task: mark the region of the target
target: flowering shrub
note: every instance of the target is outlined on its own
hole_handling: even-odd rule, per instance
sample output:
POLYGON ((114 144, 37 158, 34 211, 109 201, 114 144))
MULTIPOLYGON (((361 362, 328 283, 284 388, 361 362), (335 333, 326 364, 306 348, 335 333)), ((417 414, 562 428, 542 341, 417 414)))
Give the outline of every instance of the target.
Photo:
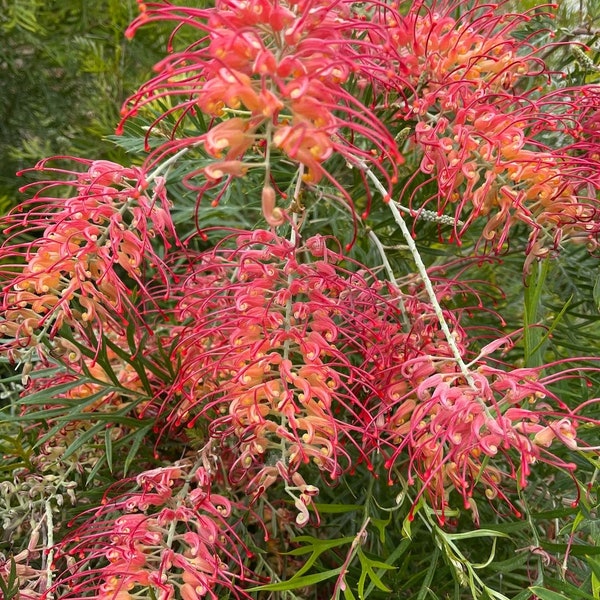
POLYGON ((8 551, 0 557, 0 584, 4 598, 102 600, 299 597, 361 599, 367 596, 485 598, 595 598, 600 590, 595 529, 598 412, 598 282, 571 286, 597 270, 600 152, 597 122, 600 88, 589 80, 568 88, 543 59, 559 49, 545 28, 551 6, 513 14, 501 3, 219 0, 210 8, 178 7, 166 2, 142 2, 126 37, 155 22, 173 23, 166 59, 124 105, 115 143, 144 154, 130 166, 90 159, 55 156, 23 172, 28 200, 2 219, 0 338, 8 373, 0 438, 7 467, 0 469, 0 508, 8 551))

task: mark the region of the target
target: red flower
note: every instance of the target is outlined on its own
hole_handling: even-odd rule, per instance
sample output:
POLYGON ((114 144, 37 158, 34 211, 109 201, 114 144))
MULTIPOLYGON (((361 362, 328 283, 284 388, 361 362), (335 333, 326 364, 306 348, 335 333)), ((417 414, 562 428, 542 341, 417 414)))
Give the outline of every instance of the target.
POLYGON ((110 162, 73 159, 87 167, 87 173, 48 167, 48 161, 41 162, 34 170, 59 174, 71 178, 30 184, 23 189, 39 188, 33 199, 3 219, 9 235, 15 230, 0 250, 0 257, 5 264, 2 274, 4 285, 1 309, 0 332, 15 359, 25 355, 31 349, 42 351, 44 339, 59 339, 57 333, 65 323, 82 335, 87 323, 93 322, 118 330, 123 313, 129 311, 134 315, 136 310, 129 301, 130 285, 125 281, 120 269, 144 289, 141 265, 153 264, 164 281, 168 280, 163 261, 154 248, 153 238, 157 236, 168 246, 167 236, 175 236, 162 178, 148 181, 146 173, 139 169, 125 168, 110 162), (72 192, 70 197, 64 197, 63 187, 72 192), (27 230, 22 230, 22 223, 27 223, 27 230))
POLYGON ((128 600, 151 590, 164 600, 172 599, 179 588, 184 597, 205 596, 216 599, 218 587, 227 589, 237 597, 245 595, 237 579, 253 581, 240 556, 241 542, 227 521, 232 505, 226 498, 210 494, 211 476, 201 467, 183 463, 174 466, 143 472, 137 478, 142 491, 106 503, 91 520, 87 520, 73 535, 60 543, 59 549, 64 554, 85 556, 85 562, 62 578, 54 591, 61 591, 61 598, 81 598, 93 593, 99 598, 128 600), (97 569, 89 570, 89 560, 104 558, 97 569), (155 490, 153 502, 147 503, 147 492, 155 490))
MULTIPOLYGON (((245 159, 246 151, 255 144, 279 149, 292 161, 309 168, 304 180, 316 184, 324 174, 323 165, 334 151, 349 159, 372 162, 374 152, 390 162, 386 165, 393 173, 402 159, 390 132, 371 110, 342 87, 353 72, 364 83, 372 78, 370 61, 362 68, 365 57, 363 34, 370 35, 371 25, 352 15, 350 2, 332 3, 328 0, 293 2, 276 2, 272 0, 254 0, 247 2, 219 0, 213 8, 201 9, 149 3, 143 13, 129 28, 128 34, 132 36, 139 27, 151 21, 167 20, 197 28, 204 43, 195 43, 182 50, 174 51, 156 67, 158 75, 144 85, 123 107, 123 122, 158 97, 171 96, 176 106, 168 112, 179 110, 185 113, 198 109, 223 120, 212 127, 202 138, 208 153, 215 157, 241 161, 242 168, 225 171, 208 165, 205 175, 214 180, 218 174, 239 175, 251 168, 262 168, 269 172, 270 164, 245 159)), ((386 179, 390 179, 378 160, 373 163, 386 179)), ((269 161, 276 160, 267 154, 269 161)))

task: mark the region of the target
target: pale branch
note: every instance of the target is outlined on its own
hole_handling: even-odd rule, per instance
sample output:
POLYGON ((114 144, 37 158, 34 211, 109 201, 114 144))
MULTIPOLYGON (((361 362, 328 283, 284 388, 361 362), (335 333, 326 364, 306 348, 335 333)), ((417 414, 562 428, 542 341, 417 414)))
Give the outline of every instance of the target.
POLYGON ((429 300, 451 351, 454 359, 466 381, 472 388, 476 387, 472 376, 462 356, 445 318, 426 268, 409 229, 396 203, 389 198, 389 193, 377 177, 363 161, 357 161, 356 164, 368 177, 387 203, 413 257, 416 266, 425 288, 429 300))

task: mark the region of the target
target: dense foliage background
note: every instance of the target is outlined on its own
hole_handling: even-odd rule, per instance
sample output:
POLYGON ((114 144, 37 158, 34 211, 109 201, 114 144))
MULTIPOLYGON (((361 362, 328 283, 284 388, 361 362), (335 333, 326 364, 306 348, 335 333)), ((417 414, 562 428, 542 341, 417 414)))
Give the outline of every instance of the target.
POLYGON ((2 88, 0 99, 0 211, 18 202, 18 188, 22 183, 15 176, 16 172, 47 156, 69 154, 117 159, 123 158, 123 153, 104 138, 114 132, 121 102, 135 89, 140 76, 147 77, 165 45, 165 36, 160 27, 144 33, 132 44, 124 38, 123 31, 136 14, 137 6, 135 0, 100 0, 96 2, 85 0, 4 0, 0 6, 0 80, 2 88))

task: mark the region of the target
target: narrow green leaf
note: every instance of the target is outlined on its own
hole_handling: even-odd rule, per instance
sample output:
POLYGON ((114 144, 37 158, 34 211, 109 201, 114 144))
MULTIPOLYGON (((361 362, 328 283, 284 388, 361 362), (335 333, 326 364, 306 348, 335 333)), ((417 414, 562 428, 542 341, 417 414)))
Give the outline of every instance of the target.
POLYGON ((361 565, 361 573, 358 584, 358 595, 361 600, 365 597, 364 588, 367 576, 377 588, 385 592, 392 592, 389 588, 385 586, 377 574, 374 572, 373 567, 377 567, 381 569, 394 569, 396 568, 376 560, 372 560, 364 554, 364 553, 360 547, 357 552, 361 565))
POLYGON ((501 537, 506 538, 511 537, 506 533, 489 529, 479 529, 475 530, 462 533, 456 533, 452 534, 444 532, 442 534, 442 529, 437 531, 445 538, 449 540, 459 540, 476 538, 483 537, 501 537))
POLYGON ((10 570, 6 581, 0 576, 0 589, 3 593, 3 597, 7 600, 12 600, 19 597, 19 580, 17 574, 16 562, 13 557, 10 557, 10 570))
POLYGON ((389 512, 387 519, 377 519, 372 517, 370 522, 376 527, 379 533, 379 539, 383 545, 385 542, 385 531, 391 520, 392 515, 389 512))
POLYGON ((578 544, 571 544, 573 545, 563 544, 549 543, 542 540, 540 544, 543 549, 555 553, 568 553, 573 556, 600 555, 600 546, 593 546, 578 544))
POLYGON ((561 518, 565 518, 573 514, 577 511, 578 508, 568 507, 561 508, 547 511, 539 512, 535 512, 531 513, 531 518, 534 520, 545 520, 561 518))
POLYGON ((322 540, 308 536, 299 536, 293 541, 298 542, 307 541, 308 545, 297 548, 285 553, 287 555, 299 556, 311 552, 311 556, 294 575, 291 580, 295 580, 300 577, 310 569, 322 553, 330 549, 354 542, 354 537, 350 536, 342 538, 338 538, 333 540, 322 540))
POLYGON ((64 453, 62 458, 65 459, 73 454, 88 442, 92 442, 95 437, 102 432, 105 427, 105 423, 98 423, 85 432, 79 435, 75 441, 71 444, 69 446, 64 453))
POLYGON ((549 270, 550 262, 547 260, 542 260, 533 267, 528 275, 524 291, 524 322, 523 335, 525 359, 525 365, 529 367, 535 367, 543 364, 542 347, 543 343, 542 332, 543 331, 539 325, 540 313, 542 306, 542 296, 545 286, 544 286, 549 270))
POLYGON ((523 590, 512 599, 515 600, 529 600, 533 594, 530 590, 523 590))
POLYGON ((86 479, 86 486, 90 485, 94 480, 99 472, 106 463, 106 455, 101 455, 96 462, 93 467, 90 471, 86 479))
POLYGON ((113 473, 113 445, 111 431, 112 433, 112 428, 108 427, 105 429, 104 442, 104 446, 107 464, 110 472, 113 473))
POLYGON ((152 428, 152 423, 148 424, 148 425, 141 427, 131 435, 132 435, 133 440, 124 464, 123 471, 124 469, 124 475, 126 475, 132 463, 137 456, 140 447, 146 435, 152 428))
POLYGON ((550 337, 556 328, 560 323, 568 308, 573 300, 573 295, 564 303, 564 305, 558 314, 553 317, 552 324, 549 328, 542 330, 544 334, 541 334, 538 344, 531 350, 531 354, 534 354, 538 352, 550 337))
POLYGON ((440 553, 440 549, 436 546, 433 553, 430 564, 425 577, 418 594, 416 600, 424 600, 429 591, 429 588, 433 579, 435 572, 436 571, 440 553))
POLYGON ((563 580, 547 577, 545 580, 546 585, 552 586, 556 590, 563 593, 569 600, 599 600, 595 597, 588 593, 582 588, 571 584, 563 580))
POLYGON ((348 536, 341 538, 337 538, 333 540, 323 540, 309 536, 299 536, 293 539, 295 543, 299 543, 308 542, 308 545, 299 547, 285 553, 285 555, 298 556, 312 552, 316 549, 319 549, 321 554, 325 550, 353 542, 355 538, 352 536, 348 536))
POLYGON ((585 558, 586 562, 592 571, 599 582, 600 582, 600 559, 587 555, 585 558))
POLYGON ((344 586, 343 592, 345 600, 356 600, 356 598, 352 592, 350 586, 346 585, 344 586))
POLYGON ((294 577, 288 581, 284 581, 255 587, 248 590, 249 592, 258 591, 286 591, 300 588, 316 584, 339 575, 341 573, 342 567, 316 574, 300 577, 294 577))
MULTIPOLYGON (((318 503, 314 503, 314 510, 320 513, 330 513, 334 514, 339 513, 346 513, 351 512, 360 511, 364 510, 364 506, 359 505, 345 504, 334 504, 318 503)), ((313 506, 309 505, 309 510, 313 510, 313 506)))
MULTIPOLYGON (((396 562, 412 545, 412 541, 408 538, 404 538, 401 542, 388 557, 386 563, 381 563, 385 565, 385 569, 391 568, 396 562)), ((369 596, 375 586, 372 582, 369 585, 369 586, 365 592, 365 597, 369 596)), ((378 575, 380 578, 383 574, 383 570, 382 568, 380 573, 379 571, 378 575)))
POLYGON ((63 384, 56 385, 39 391, 29 395, 19 400, 17 404, 26 406, 28 405, 47 404, 49 400, 53 398, 55 399, 59 396, 73 389, 74 388, 86 383, 93 383, 92 380, 85 378, 81 378, 81 379, 63 384))
POLYGON ((574 600, 568 598, 562 594, 536 586, 528 588, 541 600, 574 600))
POLYGON ((408 516, 404 518, 402 526, 402 536, 408 539, 412 539, 412 519, 408 516))
POLYGON ((599 312, 600 310, 600 275, 597 275, 594 284, 592 293, 594 302, 599 312))

